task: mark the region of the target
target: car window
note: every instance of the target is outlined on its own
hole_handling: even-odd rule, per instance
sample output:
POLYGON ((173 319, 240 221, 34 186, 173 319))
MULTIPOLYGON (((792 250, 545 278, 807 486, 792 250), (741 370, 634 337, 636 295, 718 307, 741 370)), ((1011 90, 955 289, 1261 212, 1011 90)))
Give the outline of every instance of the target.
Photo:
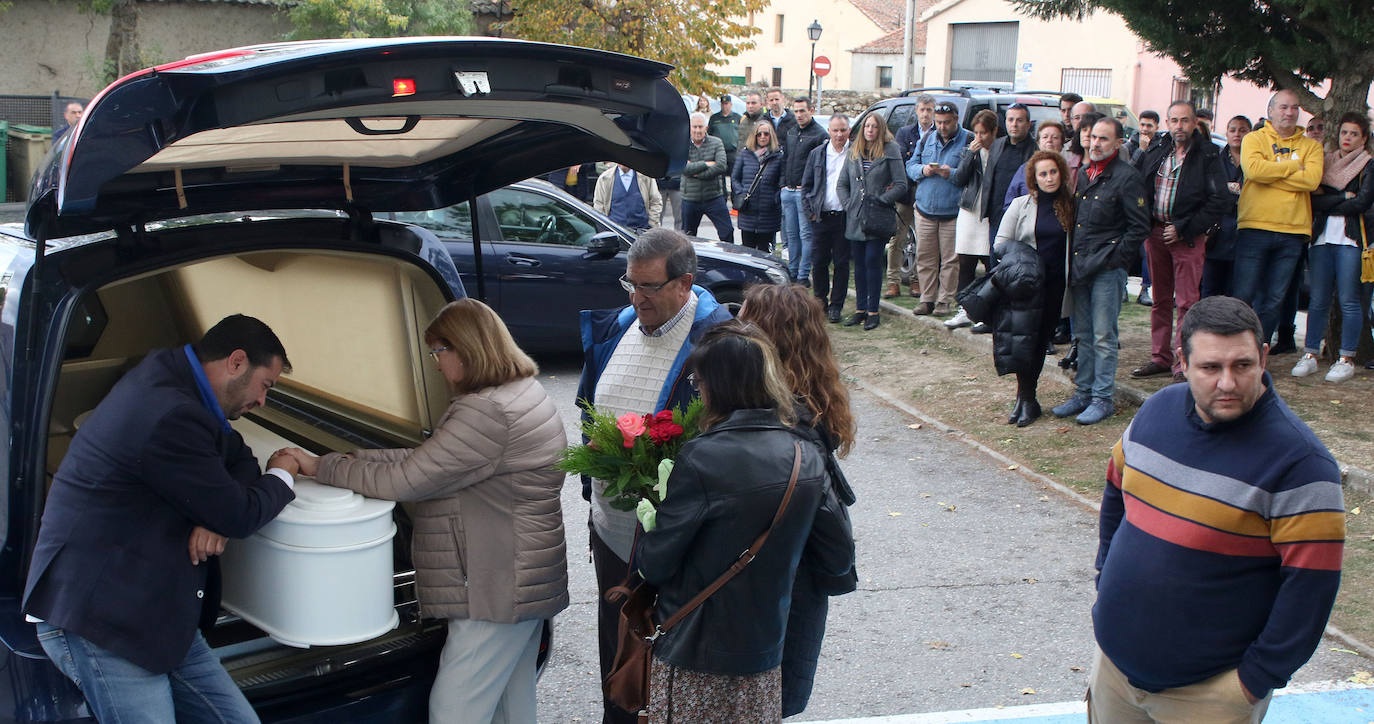
POLYGON ((889 128, 894 135, 901 128, 909 124, 914 114, 915 107, 915 103, 905 103, 907 104, 894 105, 891 112, 886 120, 889 128))
POLYGON ((586 246, 597 229, 596 224, 589 218, 552 197, 520 189, 506 188, 489 193, 488 197, 503 237, 507 241, 556 244, 571 246, 586 246))
POLYGON ((1047 120, 1058 121, 1062 121, 1062 116, 1058 108, 1053 106, 1048 106, 1028 105, 1030 119, 1033 125, 1033 128, 1037 128, 1040 123, 1047 120))
POLYGON ((458 238, 472 240, 472 226, 469 205, 467 201, 447 207, 433 210, 412 212, 398 212, 394 214, 396 220, 418 225, 446 238, 458 238))

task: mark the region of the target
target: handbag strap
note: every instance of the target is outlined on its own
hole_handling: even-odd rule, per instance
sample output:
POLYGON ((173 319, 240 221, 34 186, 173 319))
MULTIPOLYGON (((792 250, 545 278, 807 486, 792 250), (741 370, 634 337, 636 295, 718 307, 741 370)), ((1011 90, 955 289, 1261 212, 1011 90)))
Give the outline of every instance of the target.
POLYGON ((771 154, 766 154, 764 158, 760 160, 760 164, 755 176, 748 189, 745 194, 746 197, 752 196, 757 187, 760 182, 762 174, 764 171, 767 163, 772 158, 771 154))
POLYGON ((656 626, 653 639, 671 629, 752 562, 773 529, 781 519, 794 492, 799 475, 801 463, 801 443, 794 440, 794 460, 788 485, 781 502, 769 527, 758 536, 750 547, 742 553, 726 572, 662 623, 656 626))

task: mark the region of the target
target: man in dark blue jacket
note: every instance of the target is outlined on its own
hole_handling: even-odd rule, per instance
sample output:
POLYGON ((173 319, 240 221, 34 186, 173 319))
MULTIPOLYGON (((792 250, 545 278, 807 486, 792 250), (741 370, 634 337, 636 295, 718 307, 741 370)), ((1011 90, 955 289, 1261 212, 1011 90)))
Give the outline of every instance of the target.
POLYGON ((262 321, 236 314, 217 323, 196 345, 154 351, 119 381, 81 427, 53 479, 29 572, 23 605, 47 654, 80 688, 99 721, 150 722, 193 721, 256 722, 257 717, 197 629, 218 614, 218 555, 226 537, 244 538, 272 520, 293 498, 295 463, 288 455, 274 455, 264 475, 251 451, 227 421, 265 403, 266 392, 290 366, 281 342, 262 321))
MULTIPOLYGON (((629 413, 641 415, 679 407, 685 410, 695 392, 686 378, 685 363, 695 344, 711 326, 730 319, 732 314, 704 288, 692 285, 698 262, 692 242, 679 232, 657 228, 640 235, 627 253, 627 271, 620 281, 630 296, 630 305, 616 310, 581 311, 581 328, 585 362, 577 395, 579 403, 618 416, 629 413)), ((598 637, 602 679, 608 672, 616 652, 619 605, 605 601, 606 590, 625 581, 635 534, 635 512, 614 509, 604 496, 605 482, 583 478, 583 497, 592 503, 590 541, 598 587, 598 637)), ((605 700, 603 724, 634 723, 638 717, 605 700)))

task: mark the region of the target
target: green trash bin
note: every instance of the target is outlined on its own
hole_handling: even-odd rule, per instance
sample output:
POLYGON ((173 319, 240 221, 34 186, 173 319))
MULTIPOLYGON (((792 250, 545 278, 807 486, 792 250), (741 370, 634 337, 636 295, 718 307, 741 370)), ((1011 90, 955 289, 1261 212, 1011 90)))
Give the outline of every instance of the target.
POLYGON ((11 200, 7 193, 7 165, 8 131, 9 125, 8 121, 0 120, 0 202, 5 202, 11 200))
POLYGON ((8 178, 16 201, 27 201, 32 179, 41 167, 42 162, 52 145, 51 128, 24 124, 10 124, 6 134, 8 141, 8 178))

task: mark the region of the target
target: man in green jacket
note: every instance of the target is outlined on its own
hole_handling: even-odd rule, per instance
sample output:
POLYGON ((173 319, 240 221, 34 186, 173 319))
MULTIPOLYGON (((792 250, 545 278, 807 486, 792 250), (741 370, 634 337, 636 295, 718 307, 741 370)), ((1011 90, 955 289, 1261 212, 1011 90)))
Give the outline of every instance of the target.
POLYGON ((720 111, 710 116, 708 120, 708 134, 721 140, 726 154, 726 177, 732 171, 740 138, 739 129, 741 118, 740 114, 732 110, 732 100, 729 94, 720 96, 720 111))
POLYGON ((682 174, 682 196, 683 232, 689 236, 696 236, 702 215, 708 216, 715 227, 719 239, 724 242, 733 242, 734 230, 725 201, 724 179, 728 172, 725 149, 720 139, 707 133, 708 118, 698 111, 690 115, 690 134, 688 148, 688 159, 682 174))

